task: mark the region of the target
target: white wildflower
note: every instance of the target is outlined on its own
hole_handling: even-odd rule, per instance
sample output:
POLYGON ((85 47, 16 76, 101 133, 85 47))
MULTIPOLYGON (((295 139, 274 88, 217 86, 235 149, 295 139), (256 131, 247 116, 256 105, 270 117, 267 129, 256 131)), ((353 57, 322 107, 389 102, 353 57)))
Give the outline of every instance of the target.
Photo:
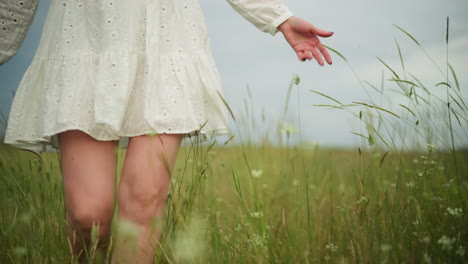
POLYGON ((460 217, 461 216, 463 211, 462 210, 461 208, 454 208, 448 207, 447 210, 447 212, 451 215, 458 217, 460 217))
POLYGON ((334 243, 330 243, 325 246, 325 247, 332 252, 336 252, 338 248, 339 247, 333 244, 334 243))
POLYGON ((256 234, 254 234, 250 240, 251 244, 258 247, 264 247, 266 244, 266 238, 263 234, 263 236, 256 234))
POLYGON ((439 148, 435 145, 431 144, 427 144, 427 147, 429 151, 436 150, 439 148))
POLYGON ((257 170, 255 169, 251 171, 252 177, 257 178, 261 177, 263 174, 263 170, 257 170))
POLYGON ((414 185, 416 184, 412 181, 410 181, 406 183, 406 186, 411 188, 412 187, 416 186, 414 185))
POLYGON ((416 164, 420 163, 419 162, 419 160, 415 158, 414 160, 413 158, 413 163, 416 164))
POLYGON ((252 218, 258 218, 263 217, 263 212, 259 211, 261 212, 251 212, 250 215, 252 218))
POLYGON ((455 241, 455 238, 451 238, 444 235, 438 240, 438 242, 436 243, 440 244, 443 250, 450 250, 452 249, 452 245, 455 241))
POLYGON ((282 123, 280 127, 280 132, 281 134, 285 134, 289 136, 289 135, 294 134, 300 131, 299 130, 299 129, 293 125, 289 123, 282 123))

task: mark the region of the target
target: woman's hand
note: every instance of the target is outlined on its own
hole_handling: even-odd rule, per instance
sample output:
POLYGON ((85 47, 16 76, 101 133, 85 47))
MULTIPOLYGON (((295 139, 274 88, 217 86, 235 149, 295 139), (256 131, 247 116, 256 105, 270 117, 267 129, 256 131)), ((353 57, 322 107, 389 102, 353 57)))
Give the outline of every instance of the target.
POLYGON ((324 57, 328 64, 332 64, 332 59, 326 48, 322 45, 318 37, 329 37, 333 35, 333 32, 324 31, 316 27, 304 20, 297 17, 293 16, 288 19, 278 26, 278 28, 283 34, 287 41, 294 50, 301 61, 309 60, 315 58, 320 65, 324 65, 324 57))

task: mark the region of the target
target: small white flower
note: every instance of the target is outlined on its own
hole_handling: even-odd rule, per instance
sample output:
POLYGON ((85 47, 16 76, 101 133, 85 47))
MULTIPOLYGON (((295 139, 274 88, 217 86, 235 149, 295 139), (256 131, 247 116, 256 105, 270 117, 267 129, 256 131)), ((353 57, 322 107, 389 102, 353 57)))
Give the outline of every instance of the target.
POLYGON ((216 201, 221 202, 223 201, 223 199, 219 197, 218 198, 217 196, 216 201))
POLYGON ((454 208, 448 207, 447 210, 447 212, 451 215, 458 217, 460 217, 462 214, 463 210, 460 208, 454 208))
POLYGON ((455 241, 455 238, 450 238, 444 235, 438 240, 438 242, 436 243, 440 244, 443 250, 450 250, 452 249, 452 245, 455 241))
POLYGON ((285 134, 289 136, 289 135, 294 134, 300 131, 299 130, 299 129, 293 125, 289 123, 282 123, 280 128, 280 132, 281 134, 285 134))
POLYGON ((265 235, 261 236, 257 234, 254 234, 250 240, 250 241, 253 245, 258 247, 262 247, 266 245, 266 239, 265 235))
POLYGON ((406 184, 407 187, 414 187, 415 185, 416 184, 412 181, 408 182, 406 184))
POLYGON ((251 212, 250 215, 252 218, 258 218, 263 217, 263 212, 259 211, 261 212, 251 212))
POLYGON ((439 148, 435 145, 431 144, 427 144, 427 147, 429 151, 436 150, 439 148))
POLYGON ((420 163, 419 162, 419 160, 415 158, 414 160, 413 158, 413 163, 416 164, 420 163))
POLYGON ((338 248, 339 247, 333 244, 334 243, 330 243, 326 245, 326 248, 332 252, 336 252, 338 248))
POLYGON ((252 177, 257 178, 261 177, 263 174, 263 170, 257 170, 255 169, 251 171, 252 177))

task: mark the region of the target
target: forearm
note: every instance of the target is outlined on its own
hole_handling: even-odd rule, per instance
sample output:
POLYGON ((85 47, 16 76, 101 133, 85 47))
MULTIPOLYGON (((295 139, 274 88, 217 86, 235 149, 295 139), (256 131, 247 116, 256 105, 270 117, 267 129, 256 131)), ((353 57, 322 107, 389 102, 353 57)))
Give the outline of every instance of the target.
POLYGON ((292 16, 293 14, 283 2, 279 0, 227 0, 230 5, 241 15, 255 26, 260 30, 274 35, 279 31, 278 26, 292 16))

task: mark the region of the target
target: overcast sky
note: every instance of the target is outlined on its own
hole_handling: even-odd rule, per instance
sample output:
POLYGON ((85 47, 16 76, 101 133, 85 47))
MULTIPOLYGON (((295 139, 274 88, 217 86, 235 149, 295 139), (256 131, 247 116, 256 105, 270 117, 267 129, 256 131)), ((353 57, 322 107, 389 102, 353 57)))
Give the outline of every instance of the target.
MULTIPOLYGON (((279 32, 275 37, 259 31, 231 8, 225 0, 201 0, 211 38, 213 53, 222 77, 225 95, 238 120, 237 127, 241 127, 240 121, 245 109, 245 100, 254 106, 257 133, 263 135, 266 129, 260 125, 262 108, 270 126, 274 127, 280 121, 288 121, 298 126, 298 112, 300 111, 302 133, 305 141, 315 141, 327 146, 354 146, 360 143, 360 139, 351 132, 362 132, 362 124, 358 119, 343 111, 326 109, 312 105, 332 102, 308 90, 314 90, 327 94, 345 103, 368 100, 367 95, 347 63, 333 53, 334 65, 321 67, 314 61, 300 62, 279 32), (297 104, 298 100, 297 88, 291 95, 290 114, 284 115, 284 103, 291 78, 297 74, 302 79, 299 86, 300 110, 297 104), (250 87, 252 99, 248 99, 246 86, 250 87)), ((401 72, 401 68, 395 40, 399 42, 405 61, 407 70, 430 88, 445 79, 419 47, 393 25, 398 25, 413 34, 436 63, 443 67, 446 60, 446 46, 445 42, 446 18, 450 17, 449 61, 456 71, 463 93, 462 98, 468 103, 468 15, 468 0, 439 1, 435 0, 392 1, 358 0, 352 1, 340 0, 330 1, 290 0, 286 2, 293 13, 324 29, 335 32, 334 36, 322 42, 337 50, 346 57, 354 70, 360 78, 379 86, 383 70, 386 79, 391 77, 376 57, 380 58, 401 72)), ((0 67, 0 111, 8 116, 12 98, 12 94, 33 57, 40 35, 50 0, 42 0, 32 28, 17 55, 5 65, 0 67)), ((373 99, 398 113, 398 96, 389 104, 388 97, 380 98, 374 95, 373 99)), ((234 133, 237 129, 233 121, 230 127, 234 133)), ((461 131, 468 129, 465 121, 461 131)), ((392 84, 388 81, 385 87, 392 88, 392 84)), ((246 139, 251 133, 241 136, 246 139)), ((5 130, 1 126, 0 133, 5 130)))

